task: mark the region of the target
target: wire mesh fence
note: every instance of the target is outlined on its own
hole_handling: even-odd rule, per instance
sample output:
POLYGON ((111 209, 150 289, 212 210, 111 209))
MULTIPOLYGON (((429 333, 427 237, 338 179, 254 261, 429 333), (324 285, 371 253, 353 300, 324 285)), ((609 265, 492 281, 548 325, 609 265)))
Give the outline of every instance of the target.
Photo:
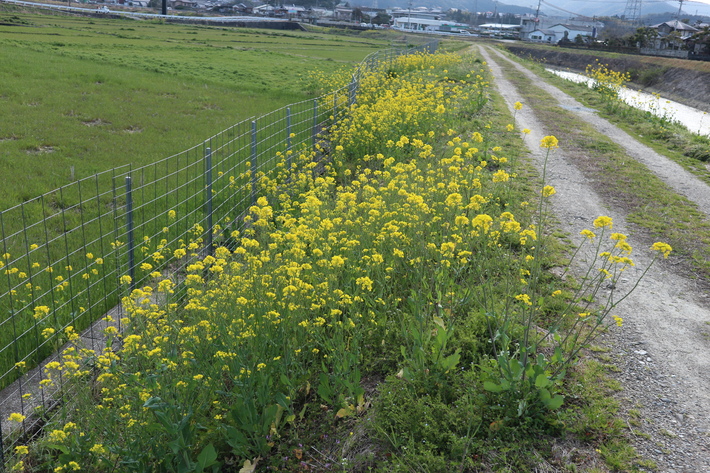
POLYGON ((257 118, 242 121, 187 150, 142 167, 123 166, 85 178, 0 212, 0 345, 0 472, 14 444, 31 440, 67 399, 66 379, 54 379, 51 385, 43 385, 44 368, 59 359, 68 342, 80 336, 82 345, 93 352, 118 348, 104 337, 106 327, 122 328, 120 298, 136 285, 165 274, 177 274, 197 251, 209 251, 217 243, 225 244, 233 230, 239 229, 249 208, 256 202, 259 191, 258 180, 284 178, 284 156, 286 170, 292 166, 293 150, 316 150, 327 129, 343 117, 356 99, 359 82, 365 72, 387 64, 403 54, 435 51, 437 41, 415 48, 377 51, 361 62, 348 85, 318 98, 290 105, 257 118))

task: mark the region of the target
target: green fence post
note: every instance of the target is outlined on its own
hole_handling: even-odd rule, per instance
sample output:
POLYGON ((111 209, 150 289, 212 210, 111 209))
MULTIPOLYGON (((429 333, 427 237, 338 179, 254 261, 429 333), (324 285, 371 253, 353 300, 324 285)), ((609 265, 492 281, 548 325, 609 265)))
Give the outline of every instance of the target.
POLYGON ((256 205, 257 184, 257 180, 256 176, 257 172, 257 122, 255 119, 252 123, 251 155, 251 204, 252 206, 256 205))
POLYGON ((291 134, 291 111, 290 107, 286 107, 286 147, 287 161, 288 171, 291 172, 292 162, 292 156, 291 149, 292 145, 291 134))
POLYGON ((318 103, 317 99, 314 99, 313 108, 313 115, 312 138, 312 145, 315 149, 316 141, 317 130, 318 120, 318 103))
POLYGON ((208 254, 211 255, 213 251, 213 214, 212 175, 212 157, 211 148, 207 147, 204 154, 205 166, 205 209, 206 223, 205 225, 207 249, 208 254))
POLYGON ((132 181, 130 176, 126 176, 125 181, 126 198, 127 234, 128 267, 129 275, 131 279, 130 287, 132 292, 136 284, 135 277, 135 265, 134 254, 135 248, 134 233, 133 210, 132 187, 132 181))

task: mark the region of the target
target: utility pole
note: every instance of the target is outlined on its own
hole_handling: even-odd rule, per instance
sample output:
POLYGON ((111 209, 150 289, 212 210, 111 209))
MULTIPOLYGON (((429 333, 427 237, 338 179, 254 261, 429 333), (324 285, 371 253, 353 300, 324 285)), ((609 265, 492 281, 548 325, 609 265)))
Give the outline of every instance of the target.
POLYGON ((677 15, 677 19, 680 20, 680 17, 682 12, 682 8, 683 2, 685 0, 679 0, 679 9, 677 15))
POLYGON ((408 29, 412 30, 411 23, 411 16, 412 0, 409 0, 408 5, 408 29))

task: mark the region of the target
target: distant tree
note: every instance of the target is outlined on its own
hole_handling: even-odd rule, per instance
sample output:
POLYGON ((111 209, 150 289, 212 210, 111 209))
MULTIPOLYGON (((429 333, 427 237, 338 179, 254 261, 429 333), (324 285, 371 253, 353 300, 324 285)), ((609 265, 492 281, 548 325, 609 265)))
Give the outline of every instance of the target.
POLYGON ((632 46, 649 47, 653 42, 658 36, 658 30, 654 28, 646 27, 639 27, 634 34, 630 37, 630 41, 632 46))
POLYGON ((685 45, 683 40, 679 31, 673 31, 664 37, 665 40, 672 49, 681 49, 685 45))
POLYGON ((694 34, 689 40, 688 46, 693 48, 695 53, 699 54, 710 55, 710 27, 704 27, 704 29, 694 34))
POLYGON ((361 9, 357 7, 353 9, 351 16, 352 20, 356 22, 361 22, 363 17, 363 13, 361 9))
POLYGON ((580 45, 586 44, 585 43, 584 37, 581 34, 577 34, 574 40, 575 44, 580 45))
POLYGON ((386 13, 382 12, 378 12, 374 18, 373 17, 372 23, 375 24, 381 25, 382 24, 389 24, 391 20, 391 16, 386 13))

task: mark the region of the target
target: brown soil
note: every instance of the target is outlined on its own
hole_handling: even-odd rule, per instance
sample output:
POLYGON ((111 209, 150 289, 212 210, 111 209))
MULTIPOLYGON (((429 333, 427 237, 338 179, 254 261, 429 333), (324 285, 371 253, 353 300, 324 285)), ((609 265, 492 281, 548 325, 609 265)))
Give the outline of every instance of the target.
POLYGON ((598 53, 593 51, 564 49, 559 47, 521 44, 505 44, 506 49, 517 56, 534 60, 558 69, 567 69, 578 72, 584 72, 587 66, 594 63, 597 59, 614 71, 629 73, 634 87, 650 92, 658 93, 667 98, 710 113, 710 62, 694 61, 671 58, 611 53, 598 53))

